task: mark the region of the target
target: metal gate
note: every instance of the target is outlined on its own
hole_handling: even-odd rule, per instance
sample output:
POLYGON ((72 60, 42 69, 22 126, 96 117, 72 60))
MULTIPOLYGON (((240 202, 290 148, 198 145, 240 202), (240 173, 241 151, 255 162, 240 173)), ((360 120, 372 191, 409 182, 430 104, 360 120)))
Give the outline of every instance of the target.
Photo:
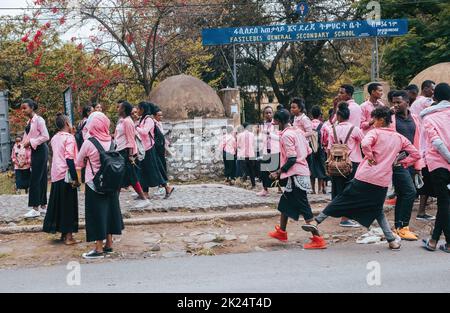
POLYGON ((10 163, 10 152, 11 154, 10 145, 10 134, 9 129, 8 108, 9 110, 8 103, 7 95, 4 91, 0 91, 0 171, 6 171, 10 163))

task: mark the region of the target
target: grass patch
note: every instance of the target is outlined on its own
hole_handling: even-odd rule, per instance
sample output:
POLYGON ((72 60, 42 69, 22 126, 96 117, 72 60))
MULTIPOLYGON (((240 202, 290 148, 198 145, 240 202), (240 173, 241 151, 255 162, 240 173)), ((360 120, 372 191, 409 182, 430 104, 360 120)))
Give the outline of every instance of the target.
POLYGON ((9 255, 5 253, 0 253, 0 259, 5 258, 7 258, 9 255))
POLYGON ((15 181, 14 176, 12 172, 7 172, 5 173, 0 173, 0 195, 10 194, 14 194, 15 192, 15 181))

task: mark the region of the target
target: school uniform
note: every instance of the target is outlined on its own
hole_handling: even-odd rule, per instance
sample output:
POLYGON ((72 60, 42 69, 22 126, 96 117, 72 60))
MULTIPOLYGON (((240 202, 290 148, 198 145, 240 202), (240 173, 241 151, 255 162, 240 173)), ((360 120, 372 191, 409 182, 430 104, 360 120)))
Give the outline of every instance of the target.
MULTIPOLYGON (((166 154, 166 150, 168 146, 169 143, 166 138, 165 141, 165 145, 163 150, 161 151, 157 151, 157 154, 159 158, 165 172, 167 173, 167 165, 166 154)), ((163 135, 164 135, 164 131, 163 124, 160 122, 155 120, 155 124, 163 135)))
POLYGON ((385 106, 385 105, 381 100, 377 100, 377 102, 375 105, 369 100, 368 100, 362 104, 361 105, 361 121, 360 128, 363 132, 365 134, 369 131, 375 127, 369 125, 372 120, 371 113, 377 108, 385 106))
MULTIPOLYGON (((348 107, 350 112, 350 116, 348 120, 348 122, 354 126, 359 128, 361 127, 362 115, 362 110, 360 106, 354 99, 349 99, 351 100, 345 101, 348 103, 348 107)), ((337 115, 335 115, 332 121, 334 123, 338 122, 337 121, 337 115)))
MULTIPOLYGON (((104 194, 96 192, 95 187, 93 182, 95 175, 99 170, 101 165, 99 152, 91 141, 85 141, 78 155, 76 164, 80 167, 86 167, 86 180, 85 203, 86 234, 87 242, 91 242, 101 240, 105 240, 109 234, 116 235, 121 235, 124 228, 123 220, 120 208, 119 197, 119 192, 104 194), (88 158, 89 162, 85 163, 88 158)), ((103 148, 107 151, 111 148, 111 140, 107 141, 103 141, 98 139, 103 148)))
POLYGON ((304 136, 308 139, 312 134, 313 130, 313 127, 312 122, 307 115, 303 113, 303 114, 294 117, 293 123, 292 126, 297 129, 302 131, 304 136))
POLYGON ((320 120, 314 119, 312 122, 312 127, 313 131, 317 132, 319 136, 318 137, 318 148, 317 152, 312 152, 308 159, 308 162, 311 173, 311 178, 315 178, 325 180, 327 177, 325 168, 326 156, 325 152, 322 146, 322 137, 321 132, 323 128, 323 124, 320 120))
POLYGON ((146 151, 144 160, 140 163, 142 179, 141 184, 143 188, 144 192, 148 192, 150 187, 156 187, 166 185, 168 181, 167 174, 165 170, 161 161, 156 152, 154 139, 155 129, 156 126, 154 121, 151 117, 147 117, 141 121, 136 129, 141 138, 145 151, 146 151))
POLYGON ((388 188, 391 182, 393 171, 392 167, 400 151, 405 151, 410 154, 407 158, 401 161, 402 165, 408 166, 415 163, 420 157, 419 153, 415 147, 403 136, 397 133, 391 128, 377 128, 368 132, 362 142, 362 149, 365 156, 358 169, 355 175, 355 179, 348 184, 342 193, 335 198, 324 210, 317 220, 320 224, 327 216, 337 217, 346 217, 355 220, 365 227, 369 228, 376 219, 379 223, 388 241, 391 242, 395 240, 384 215, 383 207, 388 188), (375 160, 378 164, 369 164, 370 159, 375 160))
POLYGON ((272 122, 265 122, 262 126, 262 151, 263 157, 261 161, 260 168, 260 178, 262 182, 264 188, 270 188, 273 182, 270 178, 270 173, 277 171, 280 167, 280 141, 279 133, 277 129, 272 122))
POLYGON ((51 179, 52 184, 47 212, 44 222, 43 227, 44 232, 53 234, 58 232, 64 234, 78 232, 78 194, 77 189, 71 186, 70 181, 77 180, 77 175, 75 167, 75 163, 77 151, 77 144, 74 136, 66 132, 59 132, 51 139, 52 156, 51 179), (71 180, 66 182, 66 178, 69 174, 71 180), (71 163, 72 168, 70 168, 68 162, 71 163))
POLYGON ((280 199, 278 206, 279 211, 286 216, 294 220, 298 221, 301 215, 305 220, 309 220, 313 219, 312 211, 307 198, 307 192, 311 190, 310 172, 306 158, 312 151, 305 137, 294 128, 290 127, 282 131, 280 135, 281 165, 282 169, 290 158, 296 157, 296 163, 286 172, 281 173, 280 179, 285 181, 286 186, 283 194, 280 199))
POLYGON ((47 186, 48 180, 47 176, 48 164, 48 147, 46 143, 50 139, 46 124, 44 119, 36 114, 28 123, 25 130, 24 141, 30 141, 32 151, 31 154, 31 171, 28 207, 34 207, 43 206, 47 205, 47 186))
POLYGON ((433 181, 433 188, 436 192, 438 209, 435 225, 432 236, 432 239, 438 242, 442 234, 444 234, 447 244, 450 244, 450 192, 448 188, 450 184, 450 151, 450 129, 449 125, 450 115, 450 102, 443 101, 438 104, 422 111, 421 116, 423 123, 423 128, 425 131, 425 143, 426 151, 424 155, 433 181), (445 156, 440 149, 446 150, 445 156), (438 147, 443 146, 439 149, 438 147))
POLYGON ((416 116, 420 116, 423 110, 424 110, 430 107, 433 103, 433 99, 421 95, 417 97, 417 98, 411 105, 410 110, 412 114, 416 116))
MULTIPOLYGON (((121 235, 124 228, 119 199, 119 191, 112 193, 104 194, 97 192, 93 181, 96 174, 100 169, 101 165, 99 152, 95 146, 90 140, 84 142, 82 147, 78 154, 76 163, 77 167, 86 168, 85 214, 87 242, 100 241, 106 239, 108 235, 121 235)), ((90 122, 86 125, 89 129, 89 136, 97 139, 102 147, 108 152, 113 144, 112 139, 109 134, 110 121, 104 114, 100 113, 97 114, 93 113, 90 117, 90 122)))
POLYGON ((135 165, 132 164, 129 158, 131 154, 131 156, 137 155, 136 134, 135 126, 133 121, 130 116, 125 118, 120 118, 117 124, 114 137, 115 142, 116 146, 116 151, 118 151, 125 160, 125 171, 124 178, 122 184, 122 189, 130 186, 134 186, 137 184, 138 180, 137 174, 135 169, 135 165))
POLYGON ((222 155, 224 164, 224 176, 228 179, 235 179, 236 171, 236 156, 237 144, 235 136, 232 134, 226 134, 222 136, 220 147, 220 151, 222 151, 222 155))
POLYGON ((353 169, 350 175, 346 177, 331 177, 332 185, 332 199, 335 199, 338 195, 342 193, 349 182, 353 179, 355 175, 359 165, 363 159, 361 152, 360 145, 364 137, 364 135, 362 131, 359 127, 355 127, 347 121, 335 125, 337 139, 334 134, 333 128, 329 131, 330 133, 328 140, 328 149, 329 151, 334 144, 344 143, 353 126, 353 129, 348 140, 347 145, 349 149, 349 158, 353 165, 353 169))
POLYGON ((31 148, 25 148, 22 143, 16 144, 13 147, 11 157, 12 162, 14 166, 15 178, 16 188, 17 190, 24 189, 28 189, 30 185, 30 180, 31 170, 30 172, 31 164, 31 148))
POLYGON ((256 163, 255 140, 255 136, 251 131, 245 130, 237 135, 237 156, 240 161, 241 159, 241 172, 243 172, 250 177, 252 186, 256 186, 256 163))

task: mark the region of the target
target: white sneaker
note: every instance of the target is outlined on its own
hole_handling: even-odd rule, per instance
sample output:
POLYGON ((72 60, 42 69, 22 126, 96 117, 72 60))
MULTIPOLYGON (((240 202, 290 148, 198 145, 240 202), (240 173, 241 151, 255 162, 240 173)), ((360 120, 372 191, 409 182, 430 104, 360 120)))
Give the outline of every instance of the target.
POLYGON ((137 200, 137 205, 136 203, 135 208, 140 209, 148 207, 151 203, 148 199, 144 199, 146 200, 137 200))
POLYGON ((161 196, 165 195, 165 188, 159 188, 154 194, 154 196, 161 196))
POLYGON ((40 212, 36 210, 32 209, 29 212, 24 215, 24 216, 26 219, 37 218, 41 216, 40 212))
POLYGON ((46 215, 47 213, 47 209, 43 209, 41 208, 40 207, 39 212, 41 215, 46 215))

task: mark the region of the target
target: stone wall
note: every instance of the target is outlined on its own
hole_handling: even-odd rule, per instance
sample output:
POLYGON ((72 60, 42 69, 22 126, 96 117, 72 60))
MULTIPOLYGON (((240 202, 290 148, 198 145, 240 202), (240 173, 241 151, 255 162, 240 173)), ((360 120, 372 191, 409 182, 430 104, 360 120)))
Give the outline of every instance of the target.
POLYGON ((222 153, 218 149, 222 135, 222 127, 232 125, 232 121, 225 119, 195 119, 177 122, 165 122, 163 126, 165 135, 170 144, 167 160, 169 179, 184 182, 202 179, 215 180, 223 178, 223 168, 222 153))

